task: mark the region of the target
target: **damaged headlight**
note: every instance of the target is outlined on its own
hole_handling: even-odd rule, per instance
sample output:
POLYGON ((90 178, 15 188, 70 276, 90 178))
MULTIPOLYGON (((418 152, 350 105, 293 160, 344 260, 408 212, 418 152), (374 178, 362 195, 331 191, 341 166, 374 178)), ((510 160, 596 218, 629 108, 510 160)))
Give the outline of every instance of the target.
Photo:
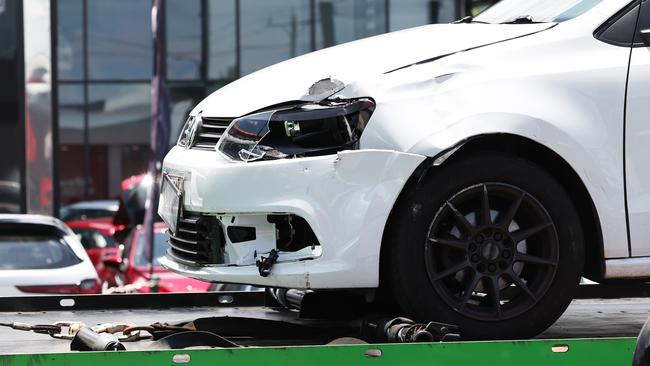
POLYGON ((364 98, 354 100, 322 102, 318 104, 304 104, 288 108, 266 111, 245 116, 234 120, 221 138, 215 149, 232 160, 249 162, 253 161, 333 154, 339 151, 357 149, 361 136, 376 106, 372 100, 364 98))
POLYGON ((192 143, 198 127, 200 123, 200 116, 196 115, 197 116, 190 116, 185 123, 180 133, 179 137, 177 141, 177 145, 182 147, 189 148, 191 147, 192 143))

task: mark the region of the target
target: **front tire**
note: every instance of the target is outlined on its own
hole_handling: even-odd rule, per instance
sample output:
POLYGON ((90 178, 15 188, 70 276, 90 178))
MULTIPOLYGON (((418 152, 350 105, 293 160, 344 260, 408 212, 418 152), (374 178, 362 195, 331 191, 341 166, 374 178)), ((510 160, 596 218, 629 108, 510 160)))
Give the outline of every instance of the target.
POLYGON ((579 218, 570 198, 559 183, 543 169, 528 161, 510 156, 494 154, 472 157, 442 167, 424 177, 419 184, 405 195, 396 208, 387 237, 388 279, 395 300, 407 315, 421 321, 436 320, 458 325, 464 339, 510 339, 532 337, 542 332, 561 316, 569 304, 580 278, 584 262, 584 242, 579 218))

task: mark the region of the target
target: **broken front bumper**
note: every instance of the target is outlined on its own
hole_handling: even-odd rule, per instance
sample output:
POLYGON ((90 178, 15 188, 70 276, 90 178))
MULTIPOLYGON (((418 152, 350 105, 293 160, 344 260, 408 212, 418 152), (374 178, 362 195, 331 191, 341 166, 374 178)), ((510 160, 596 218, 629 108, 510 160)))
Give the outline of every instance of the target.
POLYGON ((225 230, 230 225, 255 228, 255 237, 250 240, 235 242, 226 234, 221 262, 208 264, 193 263, 169 256, 160 260, 163 265, 173 271, 201 280, 296 288, 372 288, 378 285, 380 247, 385 224, 398 195, 415 169, 424 160, 423 156, 392 151, 374 150, 348 151, 326 156, 245 163, 235 163, 227 161, 215 152, 174 147, 164 160, 164 173, 181 178, 181 185, 183 211, 215 219, 225 230), (298 251, 279 253, 278 260, 267 277, 261 277, 254 262, 276 247, 278 235, 275 225, 268 220, 269 215, 295 215, 305 220, 315 235, 318 245, 306 247, 298 251))

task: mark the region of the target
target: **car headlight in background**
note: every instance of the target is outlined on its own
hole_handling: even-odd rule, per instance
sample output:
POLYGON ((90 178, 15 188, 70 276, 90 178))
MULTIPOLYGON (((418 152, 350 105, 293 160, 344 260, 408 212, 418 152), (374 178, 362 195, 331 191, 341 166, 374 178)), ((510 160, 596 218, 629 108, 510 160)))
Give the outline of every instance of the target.
POLYGON ((177 143, 177 145, 186 148, 190 148, 197 130, 200 123, 200 118, 199 114, 194 116, 190 116, 185 123, 180 133, 177 143))
POLYGON ((375 104, 371 99, 363 98, 354 100, 338 101, 327 101, 316 104, 304 104, 292 107, 261 112, 235 119, 224 133, 216 147, 219 152, 234 161, 246 161, 267 160, 333 154, 339 151, 358 149, 359 140, 375 108, 375 104))

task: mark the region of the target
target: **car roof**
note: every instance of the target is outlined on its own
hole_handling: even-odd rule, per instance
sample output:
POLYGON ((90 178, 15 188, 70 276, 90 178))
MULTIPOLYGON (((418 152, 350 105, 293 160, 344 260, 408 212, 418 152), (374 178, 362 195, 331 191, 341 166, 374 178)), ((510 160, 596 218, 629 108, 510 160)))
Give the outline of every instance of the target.
POLYGON ((115 230, 116 226, 113 224, 112 219, 108 218, 98 218, 94 219, 71 221, 67 221, 66 225, 73 229, 77 228, 80 229, 90 229, 106 233, 112 234, 115 230))
POLYGON ((119 200, 95 200, 91 201, 82 201, 71 204, 63 207, 69 209, 102 209, 117 210, 119 207, 119 200))
POLYGON ((27 225, 45 225, 54 227, 67 234, 71 234, 70 229, 61 221, 53 217, 49 216, 42 215, 22 214, 0 214, 0 224, 27 225))

